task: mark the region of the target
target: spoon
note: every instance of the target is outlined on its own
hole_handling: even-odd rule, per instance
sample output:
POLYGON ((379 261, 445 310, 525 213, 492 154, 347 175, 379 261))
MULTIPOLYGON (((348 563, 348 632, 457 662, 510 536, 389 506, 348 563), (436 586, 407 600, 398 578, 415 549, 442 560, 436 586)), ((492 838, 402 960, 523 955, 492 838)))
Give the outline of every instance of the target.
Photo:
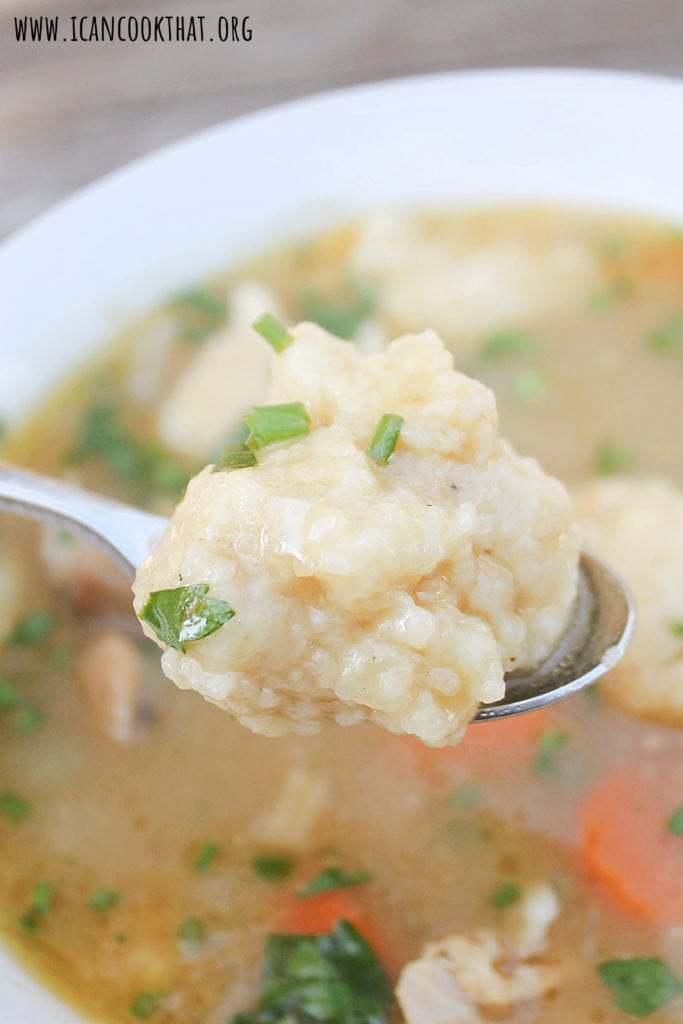
MULTIPOLYGON (((592 684, 616 665, 625 652, 635 626, 635 612, 632 599, 623 582, 615 572, 598 559, 584 552, 580 558, 578 590, 568 625, 556 648, 546 661, 530 670, 525 669, 505 674, 506 693, 503 699, 493 704, 481 705, 473 720, 477 722, 488 721, 538 709, 567 697, 592 684)), ((48 477, 12 465, 0 463, 0 509, 29 518, 58 523, 71 533, 80 535, 100 548, 132 578, 168 523, 166 519, 48 477)))

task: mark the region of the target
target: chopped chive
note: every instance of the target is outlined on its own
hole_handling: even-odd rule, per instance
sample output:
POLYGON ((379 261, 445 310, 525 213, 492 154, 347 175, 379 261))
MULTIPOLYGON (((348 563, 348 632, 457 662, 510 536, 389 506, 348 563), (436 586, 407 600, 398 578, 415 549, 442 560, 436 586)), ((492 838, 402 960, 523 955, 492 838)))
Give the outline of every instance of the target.
POLYGON ((522 892, 521 886, 515 883, 506 882, 499 885, 490 895, 490 901, 493 906, 499 909, 503 909, 518 901, 522 892))
POLYGON ((305 407, 302 402, 294 402, 277 405, 263 406, 255 406, 250 414, 245 415, 244 419, 250 431, 246 443, 250 449, 257 450, 268 445, 309 434, 310 419, 305 407))
POLYGON ((667 822, 667 830, 677 836, 683 836, 683 805, 682 805, 676 809, 667 822))
POLYGON ((4 680, 0 680, 0 711, 7 710, 13 710, 17 708, 20 702, 19 694, 16 688, 10 683, 4 680))
POLYGON ((212 472, 230 471, 235 469, 252 467, 258 464, 254 453, 244 444, 228 444, 217 457, 212 472))
POLYGON ((252 869, 257 876, 266 880, 273 881, 278 881, 286 879, 291 875, 294 865, 292 859, 287 857, 269 856, 257 856, 252 859, 252 869))
POLYGON ((222 326, 228 315, 228 305, 225 298, 203 289, 190 289, 177 295, 171 300, 170 309, 177 316, 181 340, 193 343, 201 343, 222 326))
POLYGON ((683 637, 683 621, 678 621, 673 623, 671 628, 674 635, 678 637, 683 637))
POLYGON ((308 290, 302 295, 300 315, 302 320, 312 321, 338 338, 345 340, 352 340, 365 320, 373 313, 377 305, 377 296, 375 290, 351 281, 349 298, 344 301, 335 301, 327 299, 313 290, 308 290))
POLYGON ((532 403, 538 401, 545 393, 547 389, 547 383, 545 375, 539 370, 535 368, 530 368, 515 375, 513 382, 513 392, 516 398, 523 402, 532 403))
POLYGON ((144 1020, 151 1019, 160 1010, 162 1002, 167 997, 167 992, 160 990, 139 992, 131 1002, 129 1006, 129 1011, 131 1015, 139 1019, 144 1020))
POLYGON ((114 908, 120 902, 120 894, 114 890, 108 889, 101 889, 95 891, 90 897, 87 902, 87 906, 91 909, 99 912, 103 912, 114 908))
POLYGON ((604 289, 596 292, 589 296, 587 304, 589 311, 596 313, 603 313, 608 311, 630 296, 634 290, 632 282, 625 278, 620 278, 612 283, 604 289))
POLYGON ((394 451, 404 419, 399 415, 391 413, 385 413, 381 417, 367 452, 367 455, 379 464, 387 464, 394 451))
POLYGON ((33 808, 31 804, 17 793, 9 791, 0 794, 0 813, 7 819, 15 823, 20 823, 27 819, 32 813, 33 808))
POLYGON ((26 647, 35 645, 46 639, 51 633, 55 624, 54 616, 50 611, 40 610, 31 613, 21 620, 10 634, 9 643, 15 646, 26 647))
POLYGON ((527 356, 536 354, 539 348, 537 341, 527 334, 520 331, 507 329, 495 331, 485 338, 481 346, 481 357, 490 360, 496 360, 515 355, 522 355, 527 356))
POLYGON ((195 642, 209 636, 234 617, 235 613, 227 602, 208 597, 209 584, 202 583, 165 590, 151 592, 139 616, 141 620, 146 622, 152 627, 158 638, 170 647, 185 653, 186 643, 195 642))
POLYGON ((179 941, 189 944, 199 944, 205 939, 206 929, 204 922, 196 918, 189 918, 182 922, 178 930, 177 934, 179 941))
POLYGON ((470 807, 474 806, 480 802, 482 798, 482 794, 481 787, 474 783, 465 783, 450 791, 448 795, 449 802, 459 807, 470 807))
POLYGON ((208 841, 202 847, 194 863, 194 868, 195 872, 202 874, 206 872, 210 867, 219 851, 219 846, 214 842, 208 841))
POLYGON ((280 353, 286 349, 295 339, 278 320, 271 313, 264 313, 252 323, 252 327, 271 347, 276 353, 280 353))
POLYGON ((558 729, 550 729, 541 734, 536 745, 536 753, 533 764, 534 770, 538 773, 544 775, 551 775, 557 773, 559 766, 559 754, 569 741, 568 733, 558 729))
POLYGON ((39 708, 29 705, 18 710, 14 718, 14 725, 17 730, 24 733, 28 733, 32 732, 40 726, 44 718, 43 712, 39 708))
POLYGON ((594 464, 596 473, 603 476, 616 474, 631 469, 635 463, 635 456, 632 450, 626 447, 609 442, 603 442, 596 451, 594 464))
POLYGON ((601 981, 616 995, 615 1005, 633 1016, 642 1017, 647 1015, 683 993, 683 983, 660 958, 635 958, 617 959, 600 963, 596 968, 601 981))
POLYGON ((674 313, 649 334, 647 341, 648 347, 652 350, 659 353, 667 353, 679 348, 683 350, 683 313, 674 313))
POLYGON ((52 907, 54 898, 54 886, 48 882, 42 881, 34 885, 30 902, 28 908, 20 918, 20 923, 23 929, 29 933, 34 933, 39 929, 42 919, 52 907))
POLYGON ((373 877, 371 872, 363 870, 352 872, 344 872, 338 868, 332 867, 322 871, 305 885, 297 894, 300 897, 306 898, 328 890, 353 886, 370 882, 373 877))

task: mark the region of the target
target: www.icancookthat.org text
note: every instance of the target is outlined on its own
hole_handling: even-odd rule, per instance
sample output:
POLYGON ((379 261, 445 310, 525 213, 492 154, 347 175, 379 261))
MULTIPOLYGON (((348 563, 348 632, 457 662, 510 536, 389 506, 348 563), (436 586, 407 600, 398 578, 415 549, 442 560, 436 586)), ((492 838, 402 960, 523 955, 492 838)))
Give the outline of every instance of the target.
POLYGON ((13 18, 16 42, 154 42, 158 43, 249 42, 252 38, 252 29, 249 16, 224 15, 208 17, 204 15, 83 15, 57 16, 26 16, 13 18))

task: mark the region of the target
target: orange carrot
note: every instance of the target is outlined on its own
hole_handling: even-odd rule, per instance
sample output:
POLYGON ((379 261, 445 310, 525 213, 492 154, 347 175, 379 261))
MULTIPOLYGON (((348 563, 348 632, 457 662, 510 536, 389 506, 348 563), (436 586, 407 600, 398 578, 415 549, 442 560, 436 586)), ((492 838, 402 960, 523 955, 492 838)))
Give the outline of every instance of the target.
POLYGON ((581 824, 581 855, 586 870, 603 883, 628 911, 651 922, 663 925, 683 925, 683 837, 666 826, 683 802, 683 768, 653 764, 624 767, 611 771, 592 792, 584 805, 581 824))
POLYGON ((383 935, 376 928, 353 894, 345 889, 332 889, 307 897, 292 897, 276 917, 275 924, 276 931, 285 934, 317 935, 330 933, 340 920, 346 920, 357 929, 387 966, 393 966, 393 959, 383 935))

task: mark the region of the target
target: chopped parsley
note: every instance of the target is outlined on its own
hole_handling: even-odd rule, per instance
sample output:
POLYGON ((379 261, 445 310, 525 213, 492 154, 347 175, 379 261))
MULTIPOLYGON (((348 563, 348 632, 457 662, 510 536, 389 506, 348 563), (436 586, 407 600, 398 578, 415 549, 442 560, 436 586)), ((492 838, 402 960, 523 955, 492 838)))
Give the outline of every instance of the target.
POLYGON ((522 893, 522 887, 516 883, 506 882, 501 884, 490 894, 490 901, 493 906, 498 909, 503 909, 508 907, 518 901, 522 893))
POLYGON ((561 752, 569 742, 569 735, 562 730, 556 729, 544 731, 539 737, 536 744, 536 752, 533 763, 534 770, 540 775, 553 775, 559 770, 559 759, 561 752))
POLYGON ((227 602, 217 599, 208 597, 209 585, 204 583, 151 592, 148 599, 140 613, 140 618, 152 627, 159 639, 174 649, 185 652, 187 643, 194 642, 209 636, 234 617, 235 613, 227 602))
POLYGON ((14 718, 14 725, 17 730, 24 733, 30 733, 36 730, 42 723, 44 719, 43 712, 38 708, 28 704, 26 707, 19 708, 14 718))
POLYGON ((280 856, 257 856, 252 859, 252 870, 259 877, 271 881, 279 881, 287 879, 293 871, 294 863, 291 858, 280 856))
POLYGON ((176 295, 170 302, 170 309, 176 318, 181 340, 193 343, 201 343, 218 330, 226 321, 228 313, 228 304, 225 296, 205 289, 189 289, 176 295))
POLYGON ((676 350, 683 350, 683 313, 674 313, 650 333, 647 339, 648 347, 653 351, 664 354, 676 350))
POLYGON ((100 401, 85 411, 81 420, 75 441, 65 459, 66 465, 77 465, 89 459, 97 459, 104 463, 120 480, 128 484, 133 491, 137 500, 144 502, 158 494, 175 497, 182 492, 191 474, 181 467, 154 442, 144 441, 131 434, 121 425, 118 408, 110 401, 100 401))
POLYGON ((280 353, 292 344, 294 338, 280 322, 271 313, 265 313, 252 323, 253 329, 267 342, 276 353, 280 353))
POLYGON ((482 342, 480 352, 484 359, 494 361, 513 356, 532 356, 537 354, 539 348, 538 343, 533 337, 519 330, 507 329, 501 329, 491 333, 482 342))
POLYGON ((390 980, 383 966, 368 943, 350 923, 342 920, 330 934, 313 936, 295 935, 272 935, 267 939, 259 1002, 254 1010, 241 1013, 232 1018, 232 1024, 274 1024, 285 1019, 318 1024, 385 1024, 394 1008, 394 999, 390 980))
POLYGON ((49 610, 38 610, 29 614, 19 622, 10 634, 9 641, 11 645, 21 647, 28 647, 36 645, 45 640, 53 631, 55 624, 55 617, 49 610))
POLYGON ((214 842, 208 841, 202 847, 194 863, 194 868, 195 872, 202 874, 206 872, 210 867, 219 851, 219 846, 214 842))
POLYGON ((683 836, 683 805, 680 805, 673 813, 667 822, 667 830, 671 833, 677 836, 683 836))
POLYGON ((42 881, 34 885, 30 902, 28 907, 20 919, 20 923, 23 929, 30 933, 35 933, 40 927, 42 920, 52 907, 54 899, 54 887, 50 882, 42 881))
POLYGON ((368 456, 379 464, 387 464, 395 449, 404 420, 401 416, 391 413, 384 413, 380 419, 367 452, 368 456))
POLYGON ((99 889, 94 892, 87 901, 87 905, 89 908, 99 912, 107 911, 114 908, 120 902, 120 895, 117 891, 109 889, 99 889))
POLYGON ((683 985, 679 979, 660 958, 635 958, 616 959, 599 964, 597 968, 598 975, 603 982, 616 996, 615 1003, 617 1007, 634 1016, 643 1017, 654 1011, 682 993, 683 985))
POLYGON ((203 921, 197 918, 188 918, 180 924, 178 931, 178 937, 179 941, 188 945, 197 945, 204 941, 206 934, 206 927, 203 921))
POLYGON ((364 870, 347 873, 336 867, 332 867, 322 871, 305 885, 298 893, 298 897, 309 897, 328 890, 364 884, 371 881, 373 877, 371 872, 364 870))
POLYGON ((375 291, 370 288, 352 284, 350 294, 340 300, 327 299, 314 290, 306 291, 302 297, 300 312, 301 319, 312 321, 338 338, 345 340, 352 340, 366 319, 376 310, 377 298, 375 291))
POLYGON ((138 993, 132 1000, 129 1006, 129 1011, 132 1016, 142 1020, 148 1020, 158 1013, 161 1008, 163 1001, 167 996, 168 992, 161 990, 149 990, 138 993))
POLYGON ((0 814, 13 823, 20 823, 27 819, 32 813, 33 809, 31 804, 25 799, 15 792, 8 791, 0 794, 0 814))
POLYGON ((217 457, 212 470, 213 473, 251 467, 257 465, 256 455, 244 444, 240 443, 228 444, 217 457))
POLYGON ((612 475, 629 470, 635 465, 635 453, 627 447, 607 441, 598 446, 595 454, 594 465, 596 473, 602 476, 612 475))
POLYGON ((249 428, 249 434, 246 441, 247 447, 255 451, 265 446, 309 434, 310 419, 305 406, 300 402, 273 405, 253 407, 252 412, 244 416, 244 420, 249 428))
POLYGON ((5 680, 0 680, 0 711, 13 710, 19 706, 20 702, 20 698, 18 690, 12 684, 5 680))

